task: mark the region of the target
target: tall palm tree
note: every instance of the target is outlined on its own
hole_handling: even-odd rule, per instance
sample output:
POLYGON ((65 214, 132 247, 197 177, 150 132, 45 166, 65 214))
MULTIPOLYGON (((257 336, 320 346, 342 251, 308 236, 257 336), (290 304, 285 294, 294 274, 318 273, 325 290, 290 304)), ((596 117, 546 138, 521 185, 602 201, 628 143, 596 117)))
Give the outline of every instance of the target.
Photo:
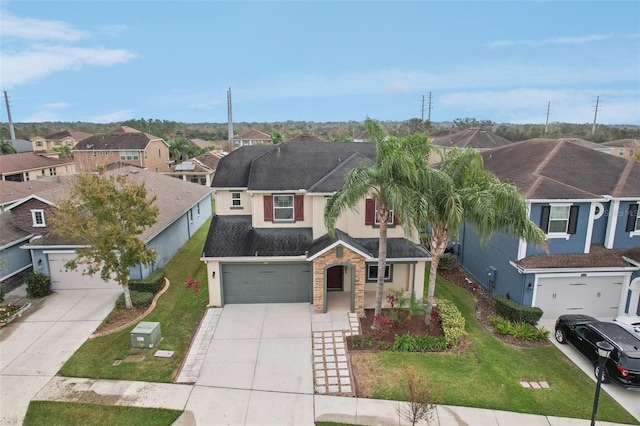
MULTIPOLYGON (((420 197, 420 204, 414 219, 421 231, 421 241, 429 250, 432 256, 428 287, 427 304, 428 313, 424 319, 429 320, 433 302, 438 264, 450 241, 458 236, 462 223, 466 221, 474 226, 480 237, 481 242, 486 244, 494 231, 506 233, 539 245, 545 245, 545 233, 529 219, 525 200, 514 185, 503 183, 491 173, 485 170, 482 158, 475 150, 453 150, 443 155, 441 166, 436 171, 441 176, 437 180, 437 185, 433 185, 434 179, 418 179, 419 185, 415 188, 420 197)), ((426 166, 421 173, 432 174, 434 169, 426 166)))
POLYGON ((9 140, 4 139, 0 140, 0 155, 10 154, 14 154, 17 152, 15 148, 10 140, 9 140))
POLYGON ((169 149, 170 157, 179 162, 182 160, 183 154, 187 154, 188 157, 191 148, 191 144, 187 138, 183 137, 179 137, 169 141, 169 149))
MULTIPOLYGON (((419 170, 430 152, 430 144, 426 135, 417 135, 399 138, 389 136, 376 121, 367 118, 365 127, 376 146, 376 158, 373 165, 363 164, 349 172, 346 176, 344 186, 327 200, 324 213, 324 221, 330 235, 334 235, 336 222, 342 212, 347 209, 354 209, 363 198, 371 196, 375 199, 376 213, 379 225, 378 271, 376 292, 375 315, 381 314, 383 287, 387 253, 387 234, 388 222, 392 211, 402 225, 406 235, 410 237, 412 233, 415 215, 413 214, 416 198, 414 190, 418 185, 419 170)), ((430 177, 423 170, 421 177, 430 177)))

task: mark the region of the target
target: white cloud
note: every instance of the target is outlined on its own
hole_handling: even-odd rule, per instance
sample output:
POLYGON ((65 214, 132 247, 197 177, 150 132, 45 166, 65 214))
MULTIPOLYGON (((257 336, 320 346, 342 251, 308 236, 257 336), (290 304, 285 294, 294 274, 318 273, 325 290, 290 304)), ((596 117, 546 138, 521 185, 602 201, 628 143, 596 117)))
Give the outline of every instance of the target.
POLYGON ((491 48, 514 46, 522 45, 531 46, 542 46, 552 44, 557 44, 561 45, 566 44, 580 44, 614 38, 612 34, 592 34, 591 35, 567 37, 563 37, 547 38, 539 40, 499 40, 488 43, 487 46, 491 48))
POLYGON ((10 88, 41 79, 57 71, 72 70, 78 70, 87 65, 106 66, 127 62, 136 57, 133 53, 120 49, 88 48, 57 46, 37 46, 18 53, 0 53, 2 84, 3 88, 10 88))
POLYGON ((87 32, 73 28, 70 24, 59 21, 53 21, 16 17, 2 9, 2 16, 0 20, 0 35, 3 37, 13 37, 21 39, 36 41, 38 40, 57 41, 72 42, 81 40, 90 36, 87 32))
POLYGON ((50 103, 39 106, 36 112, 20 121, 27 122, 36 122, 59 121, 63 121, 64 119, 62 113, 72 105, 67 102, 57 102, 55 103, 50 103))
POLYGON ((88 117, 86 121, 94 123, 110 123, 124 121, 134 118, 134 114, 133 110, 126 110, 121 110, 94 116, 88 117))

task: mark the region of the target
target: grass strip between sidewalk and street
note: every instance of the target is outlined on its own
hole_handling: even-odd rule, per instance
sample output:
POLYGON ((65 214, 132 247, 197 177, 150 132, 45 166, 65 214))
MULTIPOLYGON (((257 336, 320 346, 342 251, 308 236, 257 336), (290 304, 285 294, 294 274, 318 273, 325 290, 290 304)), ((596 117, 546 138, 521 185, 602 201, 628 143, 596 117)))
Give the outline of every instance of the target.
POLYGON ((161 382, 171 382, 187 352, 200 320, 207 308, 208 300, 208 289, 205 264, 200 260, 210 223, 209 219, 178 251, 165 267, 165 273, 170 282, 170 287, 158 300, 156 307, 143 321, 159 322, 163 339, 154 349, 144 349, 132 348, 130 335, 137 322, 119 332, 89 340, 83 344, 61 369, 60 375, 74 377, 161 382), (116 360, 121 361, 131 355, 145 355, 141 362, 122 362, 118 365, 113 365, 116 360), (171 358, 158 358, 153 355, 157 349, 175 351, 171 358), (189 277, 200 282, 200 292, 196 292, 194 288, 184 285, 189 277))

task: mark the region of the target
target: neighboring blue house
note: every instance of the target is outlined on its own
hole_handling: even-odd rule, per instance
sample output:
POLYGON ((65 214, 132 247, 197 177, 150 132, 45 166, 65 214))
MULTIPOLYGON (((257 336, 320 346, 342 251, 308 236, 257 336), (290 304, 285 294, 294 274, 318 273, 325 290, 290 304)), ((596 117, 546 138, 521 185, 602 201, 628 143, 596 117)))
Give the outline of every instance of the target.
POLYGON ((511 183, 518 187, 527 201, 531 219, 547 233, 548 253, 542 248, 503 234, 495 234, 486 246, 481 245, 474 227, 466 223, 461 232, 459 241, 453 245, 461 266, 493 294, 504 294, 523 305, 540 307, 544 312, 543 318, 552 318, 567 313, 580 313, 604 318, 622 315, 640 315, 640 220, 637 215, 640 202, 640 162, 628 161, 566 141, 540 139, 518 143, 482 152, 485 168, 495 174, 501 181, 511 183))
MULTIPOLYGON (((201 185, 180 180, 161 174, 132 167, 126 167, 112 171, 137 184, 144 183, 149 197, 156 197, 155 204, 159 209, 158 221, 141 235, 142 241, 157 251, 156 263, 150 266, 138 265, 130 269, 130 279, 145 278, 156 269, 164 266, 184 243, 212 216, 212 189, 201 185)), ((114 281, 102 281, 98 275, 92 277, 83 274, 83 267, 73 271, 65 268, 64 264, 75 255, 75 250, 80 245, 62 239, 56 235, 50 224, 50 216, 56 208, 56 203, 69 196, 70 185, 66 184, 51 190, 43 191, 28 197, 7 208, 12 217, 12 227, 30 236, 20 247, 29 258, 34 271, 40 272, 51 277, 53 289, 103 288, 116 288, 120 285, 114 281)))

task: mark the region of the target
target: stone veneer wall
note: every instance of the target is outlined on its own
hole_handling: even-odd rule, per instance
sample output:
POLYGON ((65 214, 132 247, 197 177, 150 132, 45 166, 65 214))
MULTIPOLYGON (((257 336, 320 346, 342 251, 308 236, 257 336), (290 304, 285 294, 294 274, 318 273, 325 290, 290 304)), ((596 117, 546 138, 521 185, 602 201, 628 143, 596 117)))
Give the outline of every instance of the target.
MULTIPOLYGON (((325 290, 325 279, 324 275, 326 267, 339 264, 349 264, 354 266, 355 282, 355 297, 354 301, 355 307, 355 311, 359 317, 364 317, 364 293, 365 271, 365 263, 363 257, 355 252, 344 246, 340 246, 344 252, 341 258, 336 257, 337 246, 333 248, 320 256, 313 261, 313 295, 314 313, 323 313, 325 290)), ((352 285, 349 282, 344 285, 352 285)))

